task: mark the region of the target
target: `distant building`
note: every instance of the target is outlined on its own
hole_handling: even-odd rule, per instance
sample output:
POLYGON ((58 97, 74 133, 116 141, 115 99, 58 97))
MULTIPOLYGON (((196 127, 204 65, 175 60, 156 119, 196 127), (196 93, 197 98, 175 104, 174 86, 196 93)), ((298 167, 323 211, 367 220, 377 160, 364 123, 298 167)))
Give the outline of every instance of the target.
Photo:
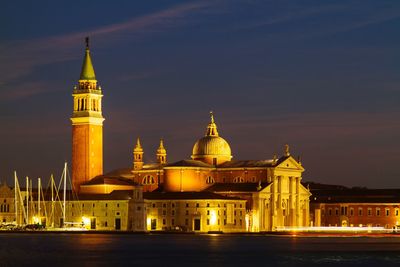
POLYGON ((0 185, 0 223, 6 224, 15 222, 16 218, 15 217, 15 195, 14 191, 6 184, 4 183, 0 185))
POLYGON ((311 224, 315 226, 335 226, 358 227, 383 227, 387 229, 397 229, 400 225, 400 189, 384 189, 348 188, 341 186, 323 186, 314 184, 310 186, 312 194, 310 208, 311 224))

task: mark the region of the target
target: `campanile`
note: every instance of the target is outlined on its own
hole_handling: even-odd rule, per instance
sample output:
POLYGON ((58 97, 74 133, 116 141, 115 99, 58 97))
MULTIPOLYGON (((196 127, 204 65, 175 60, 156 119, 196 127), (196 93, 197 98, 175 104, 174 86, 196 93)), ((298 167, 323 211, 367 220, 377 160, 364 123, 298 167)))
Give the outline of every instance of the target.
POLYGON ((82 68, 78 85, 73 88, 73 111, 71 119, 72 123, 72 183, 74 191, 78 192, 81 184, 103 173, 103 123, 104 119, 102 115, 102 100, 103 94, 100 86, 98 86, 90 54, 89 43, 89 39, 87 36, 85 53, 82 68))

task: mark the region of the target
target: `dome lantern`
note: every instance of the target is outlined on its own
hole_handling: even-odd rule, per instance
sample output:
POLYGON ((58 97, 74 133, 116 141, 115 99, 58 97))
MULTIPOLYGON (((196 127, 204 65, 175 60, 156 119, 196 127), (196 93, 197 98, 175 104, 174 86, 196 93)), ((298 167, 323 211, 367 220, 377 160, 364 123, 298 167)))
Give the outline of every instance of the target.
POLYGON ((227 141, 218 135, 217 126, 215 122, 213 113, 210 111, 211 120, 207 127, 206 133, 204 137, 198 140, 194 145, 191 158, 195 160, 199 160, 210 164, 217 165, 231 160, 232 156, 230 147, 227 141))

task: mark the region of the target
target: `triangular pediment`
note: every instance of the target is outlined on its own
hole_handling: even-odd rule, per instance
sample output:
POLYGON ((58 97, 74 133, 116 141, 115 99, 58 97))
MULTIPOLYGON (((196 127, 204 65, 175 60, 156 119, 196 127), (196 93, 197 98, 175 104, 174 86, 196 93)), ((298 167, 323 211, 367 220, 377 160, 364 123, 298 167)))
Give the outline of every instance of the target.
POLYGON ((302 172, 305 170, 302 166, 302 165, 297 162, 292 156, 287 156, 289 157, 282 158, 278 161, 280 161, 276 167, 274 168, 284 169, 297 170, 302 172))

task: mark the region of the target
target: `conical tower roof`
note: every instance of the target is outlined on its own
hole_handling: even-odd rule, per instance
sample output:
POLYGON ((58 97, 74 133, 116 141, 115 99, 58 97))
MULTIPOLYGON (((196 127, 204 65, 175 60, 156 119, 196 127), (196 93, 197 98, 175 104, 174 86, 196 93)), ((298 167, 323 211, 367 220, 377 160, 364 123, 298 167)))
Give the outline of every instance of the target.
POLYGON ((80 78, 80 80, 96 80, 95 73, 92 62, 90 54, 89 43, 89 37, 86 37, 86 49, 82 67, 80 78))
POLYGON ((136 146, 134 148, 134 153, 141 152, 143 152, 143 149, 140 142, 140 138, 138 136, 136 146))
POLYGON ((166 150, 164 146, 163 140, 161 137, 159 147, 157 150, 157 154, 166 154, 166 150))

